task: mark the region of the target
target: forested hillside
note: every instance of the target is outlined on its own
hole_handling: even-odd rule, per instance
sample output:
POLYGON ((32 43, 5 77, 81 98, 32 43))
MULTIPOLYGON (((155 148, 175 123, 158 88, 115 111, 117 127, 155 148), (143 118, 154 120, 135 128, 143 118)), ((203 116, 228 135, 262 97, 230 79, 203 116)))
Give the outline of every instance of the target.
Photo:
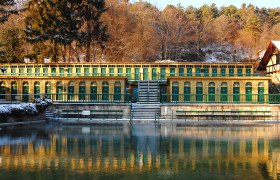
POLYGON ((205 5, 199 8, 168 5, 165 9, 161 10, 146 2, 131 3, 126 0, 101 0, 97 1, 81 0, 28 0, 24 1, 0 0, 0 62, 22 62, 24 58, 28 58, 35 62, 42 62, 44 58, 48 58, 55 62, 78 62, 82 61, 97 62, 138 62, 162 60, 191 61, 242 61, 256 58, 258 52, 265 49, 269 41, 280 39, 280 7, 271 9, 256 7, 252 4, 244 4, 240 7, 230 6, 217 8, 215 4, 205 5))

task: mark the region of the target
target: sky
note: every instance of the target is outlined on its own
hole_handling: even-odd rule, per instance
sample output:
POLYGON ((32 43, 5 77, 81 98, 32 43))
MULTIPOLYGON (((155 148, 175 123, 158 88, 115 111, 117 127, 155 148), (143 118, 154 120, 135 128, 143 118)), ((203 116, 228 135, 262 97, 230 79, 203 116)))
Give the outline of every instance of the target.
POLYGON ((205 4, 210 4, 215 3, 218 8, 222 6, 225 6, 234 5, 239 8, 240 8, 243 3, 250 4, 250 3, 260 8, 262 7, 271 8, 280 7, 280 0, 147 0, 145 1, 149 2, 154 5, 160 9, 164 9, 168 4, 176 5, 175 6, 180 3, 183 7, 187 7, 191 5, 195 7, 199 7, 205 4))

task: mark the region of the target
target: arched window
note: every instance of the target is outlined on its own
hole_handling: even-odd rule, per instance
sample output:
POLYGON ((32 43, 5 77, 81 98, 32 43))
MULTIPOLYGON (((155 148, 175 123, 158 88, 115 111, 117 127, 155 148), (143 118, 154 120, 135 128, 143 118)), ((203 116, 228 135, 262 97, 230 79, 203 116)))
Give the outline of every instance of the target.
POLYGON ((215 87, 215 83, 213 82, 209 82, 208 86, 211 87, 215 87))
POLYGON ((252 87, 252 83, 251 82, 247 82, 246 85, 246 87, 252 87))
POLYGON ((234 82, 233 87, 240 87, 240 83, 238 82, 234 82))
POLYGON ((190 87, 190 82, 186 81, 184 84, 185 87, 190 87))

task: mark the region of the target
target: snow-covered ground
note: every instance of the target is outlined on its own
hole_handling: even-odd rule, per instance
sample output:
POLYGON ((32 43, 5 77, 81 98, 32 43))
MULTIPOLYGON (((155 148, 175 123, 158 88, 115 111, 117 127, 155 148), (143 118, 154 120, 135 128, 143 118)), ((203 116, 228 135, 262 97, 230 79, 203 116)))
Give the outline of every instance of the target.
POLYGON ((212 43, 214 44, 207 45, 207 46, 202 48, 202 51, 204 51, 206 55, 205 56, 205 62, 238 62, 244 59, 249 59, 250 55, 249 54, 246 50, 234 47, 232 44, 220 44, 212 43))
POLYGON ((50 104, 51 104, 51 101, 48 99, 35 99, 34 103, 29 103, 11 104, 4 104, 0 105, 0 115, 3 115, 7 116, 12 115, 35 115, 39 113, 40 109, 45 108, 50 104))

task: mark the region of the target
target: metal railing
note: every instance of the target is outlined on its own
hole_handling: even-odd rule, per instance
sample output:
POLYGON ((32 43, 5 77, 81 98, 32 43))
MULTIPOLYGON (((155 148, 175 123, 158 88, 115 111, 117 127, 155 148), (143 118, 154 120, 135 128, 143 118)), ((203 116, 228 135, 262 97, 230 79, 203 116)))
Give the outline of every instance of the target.
POLYGON ((48 98, 53 102, 66 102, 73 103, 77 102, 92 103, 127 103, 131 102, 131 95, 129 94, 63 94, 58 93, 56 94, 0 94, 0 103, 6 103, 10 102, 11 103, 28 102, 32 102, 37 98, 48 98))
POLYGON ((207 103, 212 104, 212 103, 233 104, 280 104, 280 94, 163 94, 161 98, 161 102, 164 103, 207 103))
POLYGON ((45 73, 39 72, 41 73, 0 73, 0 76, 9 76, 7 77, 13 76, 20 77, 18 76, 45 77, 127 77, 127 79, 132 81, 143 80, 166 80, 168 76, 169 77, 252 77, 267 76, 265 75, 256 74, 248 73, 240 73, 236 74, 230 73, 223 73, 219 74, 215 73, 193 73, 195 72, 189 73, 154 73, 154 74, 150 72, 146 73, 140 72, 142 73, 67 73, 51 72, 45 73))

